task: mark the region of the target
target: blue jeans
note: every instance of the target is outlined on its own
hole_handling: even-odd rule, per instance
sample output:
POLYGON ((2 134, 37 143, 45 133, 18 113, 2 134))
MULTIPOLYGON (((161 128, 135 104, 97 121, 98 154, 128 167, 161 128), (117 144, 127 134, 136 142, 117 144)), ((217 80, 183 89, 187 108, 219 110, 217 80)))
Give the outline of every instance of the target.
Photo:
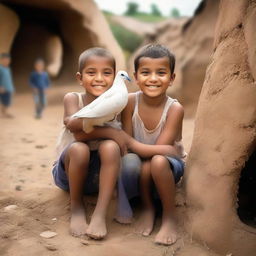
MULTIPOLYGON (((133 214, 132 209, 128 200, 140 195, 139 194, 139 185, 140 173, 142 162, 139 156, 133 153, 129 153, 122 158, 122 162, 121 171, 118 180, 118 195, 117 212, 118 216, 126 218, 132 218, 133 214)), ((173 175, 176 184, 183 175, 184 171, 184 162, 177 158, 165 156, 169 162, 173 175)))
POLYGON ((38 89, 36 93, 34 93, 34 99, 35 105, 36 117, 39 118, 42 116, 42 113, 47 103, 46 94, 45 96, 45 91, 42 89, 38 89))

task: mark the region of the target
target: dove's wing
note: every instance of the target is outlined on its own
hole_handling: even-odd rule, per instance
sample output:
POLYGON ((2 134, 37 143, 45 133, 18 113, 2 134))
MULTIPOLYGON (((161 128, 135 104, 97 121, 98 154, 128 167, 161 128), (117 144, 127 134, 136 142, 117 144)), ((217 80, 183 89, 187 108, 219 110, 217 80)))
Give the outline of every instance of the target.
POLYGON ((126 106, 128 99, 128 94, 126 95, 123 93, 114 92, 112 93, 99 96, 96 100, 92 102, 94 104, 90 104, 83 108, 79 111, 73 115, 73 117, 84 118, 98 118, 106 116, 106 115, 118 113, 126 106), (100 101, 97 100, 100 98, 100 101))

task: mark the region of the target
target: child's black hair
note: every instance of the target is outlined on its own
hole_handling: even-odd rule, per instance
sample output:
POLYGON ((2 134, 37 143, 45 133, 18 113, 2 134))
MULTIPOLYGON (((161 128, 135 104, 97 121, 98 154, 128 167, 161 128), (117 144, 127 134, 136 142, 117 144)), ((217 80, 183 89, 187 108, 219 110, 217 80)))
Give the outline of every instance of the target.
POLYGON ((141 58, 145 57, 154 58, 158 58, 167 57, 169 61, 170 69, 172 75, 174 73, 175 65, 175 56, 169 49, 162 45, 158 44, 148 44, 141 49, 137 55, 134 60, 134 66, 135 72, 137 72, 139 67, 139 62, 141 58))
POLYGON ((112 61, 113 65, 114 72, 116 68, 116 63, 114 58, 112 54, 110 52, 103 48, 97 47, 93 47, 95 48, 90 48, 86 50, 82 53, 80 54, 78 64, 78 69, 81 74, 87 59, 92 56, 95 56, 106 57, 108 58, 112 61))

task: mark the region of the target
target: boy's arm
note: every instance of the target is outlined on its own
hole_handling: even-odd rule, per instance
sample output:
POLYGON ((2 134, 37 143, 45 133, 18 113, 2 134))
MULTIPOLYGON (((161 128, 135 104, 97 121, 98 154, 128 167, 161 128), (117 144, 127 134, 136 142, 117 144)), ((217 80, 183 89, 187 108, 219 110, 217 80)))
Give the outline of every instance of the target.
POLYGON ((2 71, 0 68, 0 93, 4 93, 5 91, 5 90, 2 80, 2 71))
POLYGON ((136 93, 131 93, 130 92, 127 106, 126 106, 121 115, 123 129, 129 136, 127 136, 128 146, 130 150, 144 158, 148 158, 158 154, 163 155, 175 155, 177 154, 175 149, 170 145, 152 145, 144 144, 135 140, 135 139, 131 137, 132 135, 133 137, 132 119, 133 114, 134 110, 136 93))
POLYGON ((46 85, 47 89, 50 85, 50 80, 49 76, 47 72, 45 72, 46 76, 46 81, 47 87, 46 85))
POLYGON ((130 93, 128 97, 128 101, 127 105, 123 111, 122 110, 121 116, 122 128, 125 132, 131 136, 133 136, 132 119, 133 114, 134 110, 135 102, 135 93, 130 93))
POLYGON ((172 145, 172 147, 177 139, 181 139, 182 129, 182 125, 184 114, 184 109, 180 103, 176 102, 174 102, 172 106, 170 108, 167 114, 166 122, 164 127, 156 142, 157 145, 172 145))
POLYGON ((149 145, 141 143, 137 141, 131 141, 129 147, 132 151, 138 154, 142 157, 146 158, 147 157, 151 157, 158 154, 163 155, 175 156, 180 157, 179 152, 175 149, 174 144, 175 140, 181 135, 183 116, 184 118, 184 110, 181 104, 175 102, 169 110, 167 114, 167 117, 165 125, 162 131, 157 140, 155 145, 149 145))
POLYGON ((125 141, 126 137, 123 136, 124 132, 121 134, 120 130, 110 127, 95 127, 93 131, 92 132, 87 134, 83 130, 83 126, 82 119, 78 118, 71 118, 71 116, 79 110, 78 97, 73 93, 69 93, 65 95, 64 100, 64 123, 68 130, 69 128, 70 132, 72 132, 74 136, 77 141, 83 141, 85 142, 90 140, 101 139, 111 139, 117 142, 120 147, 121 150, 124 154, 126 151, 126 147, 127 141, 125 141))
POLYGON ((149 158, 154 156, 155 155, 161 155, 176 156, 177 154, 177 153, 173 146, 169 145, 154 145, 144 144, 135 140, 134 138, 130 138, 129 141, 128 146, 132 151, 140 156, 140 157, 145 158, 149 158))

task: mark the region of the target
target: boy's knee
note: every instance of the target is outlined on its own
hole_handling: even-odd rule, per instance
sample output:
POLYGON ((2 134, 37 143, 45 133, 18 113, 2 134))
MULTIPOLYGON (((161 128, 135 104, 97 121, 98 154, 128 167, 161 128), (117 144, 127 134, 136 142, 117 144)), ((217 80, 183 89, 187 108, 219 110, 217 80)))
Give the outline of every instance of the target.
POLYGON ((126 155, 122 158, 122 165, 121 172, 120 174, 122 178, 131 177, 129 176, 139 175, 141 168, 141 164, 142 164, 141 160, 138 155, 137 155, 133 153, 130 153, 126 155))
POLYGON ((152 157, 151 162, 152 171, 156 171, 156 172, 160 170, 158 169, 162 169, 168 166, 169 168, 169 163, 166 157, 162 155, 156 155, 152 157))
POLYGON ((86 158, 86 156, 89 156, 90 152, 88 145, 84 143, 80 142, 76 142, 72 143, 68 149, 68 153, 70 157, 77 157, 75 158, 82 156, 80 157, 86 158))
POLYGON ((120 150, 118 144, 114 141, 110 140, 106 140, 104 141, 100 144, 99 151, 104 153, 106 152, 109 154, 107 155, 114 154, 119 154, 120 156, 120 150))

